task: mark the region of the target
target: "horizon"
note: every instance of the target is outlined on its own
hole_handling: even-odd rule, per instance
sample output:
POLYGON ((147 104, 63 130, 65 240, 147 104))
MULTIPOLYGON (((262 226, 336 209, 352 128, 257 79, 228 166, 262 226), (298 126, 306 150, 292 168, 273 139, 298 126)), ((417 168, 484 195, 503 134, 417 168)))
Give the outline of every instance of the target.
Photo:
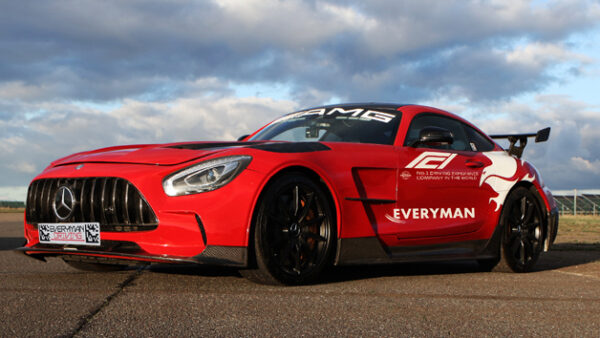
POLYGON ((438 107, 466 118, 488 134, 534 132, 547 126, 553 128, 548 142, 528 145, 523 156, 538 168, 547 186, 552 190, 600 189, 600 97, 596 93, 600 78, 600 3, 587 0, 524 0, 477 2, 427 0, 409 3, 318 0, 309 2, 301 1, 250 0, 242 3, 231 0, 165 3, 156 1, 71 1, 45 2, 30 6, 22 2, 0 3, 3 31, 0 42, 0 114, 0 150, 4 156, 0 166, 0 200, 24 201, 28 183, 52 161, 75 152, 125 144, 161 143, 184 141, 233 140, 288 112, 319 105, 352 102, 405 102, 438 107))

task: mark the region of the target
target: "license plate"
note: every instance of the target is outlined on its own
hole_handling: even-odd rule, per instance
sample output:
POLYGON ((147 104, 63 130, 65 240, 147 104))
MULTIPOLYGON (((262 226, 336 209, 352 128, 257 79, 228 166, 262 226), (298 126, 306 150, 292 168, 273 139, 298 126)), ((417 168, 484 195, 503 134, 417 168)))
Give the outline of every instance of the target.
POLYGON ((68 244, 75 245, 100 246, 100 227, 99 223, 45 223, 43 224, 38 224, 39 243, 52 244, 68 244))

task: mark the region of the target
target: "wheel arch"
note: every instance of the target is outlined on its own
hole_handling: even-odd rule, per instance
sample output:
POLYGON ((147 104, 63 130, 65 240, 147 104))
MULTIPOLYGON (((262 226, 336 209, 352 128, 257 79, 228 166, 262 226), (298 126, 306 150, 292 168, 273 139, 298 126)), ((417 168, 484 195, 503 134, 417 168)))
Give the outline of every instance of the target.
POLYGON ((246 242, 248 250, 248 267, 251 267, 256 264, 254 254, 254 241, 252 240, 255 227, 255 216, 266 191, 279 177, 293 173, 298 173, 306 176, 318 185, 323 191, 327 197, 333 213, 334 220, 336 227, 335 239, 333 243, 335 252, 339 235, 341 230, 340 205, 338 200, 335 195, 330 182, 329 182, 321 175, 314 170, 306 166, 300 165, 291 165, 286 167, 281 168, 273 173, 266 181, 261 188, 260 192, 255 200, 251 210, 250 220, 248 228, 246 242))
MULTIPOLYGON (((510 190, 506 198, 512 194, 514 190, 520 187, 524 187, 530 191, 536 199, 542 209, 543 225, 543 241, 545 244, 548 240, 549 228, 550 224, 549 220, 550 216, 550 211, 547 203, 540 192, 535 184, 529 181, 524 180, 516 183, 510 190)), ((501 225, 501 219, 506 203, 506 199, 502 206, 498 221, 497 227, 501 225)), ((547 249, 547 244, 543 246, 547 249)))

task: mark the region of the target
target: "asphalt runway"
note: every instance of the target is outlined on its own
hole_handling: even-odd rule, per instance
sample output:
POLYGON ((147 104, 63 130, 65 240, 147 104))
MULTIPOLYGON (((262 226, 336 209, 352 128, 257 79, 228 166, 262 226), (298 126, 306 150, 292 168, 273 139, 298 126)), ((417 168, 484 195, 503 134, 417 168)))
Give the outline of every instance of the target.
POLYGON ((108 273, 92 273, 75 270, 56 258, 43 263, 11 251, 23 243, 20 215, 0 214, 0 337, 27 336, 64 336, 73 337, 122 336, 156 337, 171 336, 480 336, 543 336, 600 337, 600 250, 556 251, 545 254, 538 264, 538 271, 526 274, 475 272, 476 265, 472 262, 332 268, 326 275, 321 284, 301 287, 274 287, 254 284, 240 277, 235 270, 187 266, 164 266, 108 273))

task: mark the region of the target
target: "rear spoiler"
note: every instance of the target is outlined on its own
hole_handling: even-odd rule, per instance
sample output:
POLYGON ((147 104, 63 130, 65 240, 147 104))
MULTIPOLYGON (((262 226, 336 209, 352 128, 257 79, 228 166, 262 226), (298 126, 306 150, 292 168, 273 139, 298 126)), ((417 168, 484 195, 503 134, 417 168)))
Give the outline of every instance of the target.
POLYGON ((510 134, 490 135, 491 138, 496 139, 506 139, 510 142, 510 146, 508 152, 509 154, 514 155, 518 158, 521 158, 524 149, 527 143, 527 139, 530 137, 535 137, 535 143, 544 142, 548 140, 550 133, 551 128, 547 127, 538 131, 537 133, 515 134, 510 134), (516 141, 520 141, 518 145, 516 145, 516 141))

